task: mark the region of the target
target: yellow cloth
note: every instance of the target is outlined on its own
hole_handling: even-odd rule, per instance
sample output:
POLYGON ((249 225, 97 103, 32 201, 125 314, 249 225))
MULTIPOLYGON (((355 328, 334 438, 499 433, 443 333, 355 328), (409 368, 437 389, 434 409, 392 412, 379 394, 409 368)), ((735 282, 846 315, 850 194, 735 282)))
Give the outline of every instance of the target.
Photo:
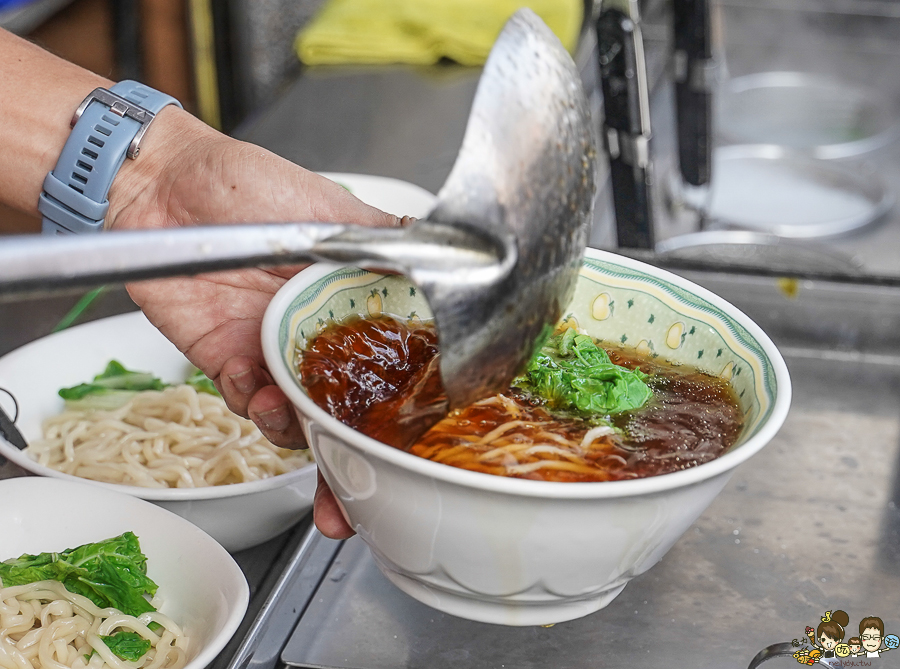
POLYGON ((484 63, 491 47, 507 19, 519 8, 526 6, 535 11, 551 29, 570 52, 574 51, 581 25, 583 5, 581 0, 328 0, 321 10, 297 37, 295 47, 302 62, 310 65, 329 64, 386 64, 391 63, 432 64, 445 57, 465 65, 479 65, 484 63))

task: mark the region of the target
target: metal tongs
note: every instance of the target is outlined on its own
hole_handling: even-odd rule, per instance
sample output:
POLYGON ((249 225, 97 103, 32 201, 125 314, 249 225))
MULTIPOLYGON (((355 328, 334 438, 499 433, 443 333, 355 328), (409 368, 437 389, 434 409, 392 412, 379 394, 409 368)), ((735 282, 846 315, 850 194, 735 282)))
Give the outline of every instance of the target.
POLYGON ((518 11, 508 22, 493 47, 481 77, 460 153, 429 217, 403 229, 377 229, 321 223, 278 223, 107 233, 89 237, 11 237, 0 241, 0 298, 50 292, 118 281, 130 281, 243 267, 328 261, 405 274, 423 290, 435 317, 441 348, 440 370, 452 409, 504 389, 530 358, 543 329, 559 319, 572 294, 588 234, 595 188, 594 161, 588 106, 575 65, 559 41, 535 14, 527 9, 518 11))

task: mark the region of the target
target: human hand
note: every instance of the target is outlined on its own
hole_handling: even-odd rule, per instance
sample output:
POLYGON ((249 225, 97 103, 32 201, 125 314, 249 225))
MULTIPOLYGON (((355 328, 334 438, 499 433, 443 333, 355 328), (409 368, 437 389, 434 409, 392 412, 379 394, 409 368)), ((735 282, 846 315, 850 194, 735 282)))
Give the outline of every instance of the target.
MULTIPOLYGON (((143 142, 140 159, 126 162, 111 188, 107 227, 114 230, 160 228, 202 224, 295 221, 349 222, 376 227, 398 226, 401 220, 362 203, 343 187, 293 164, 261 148, 222 135, 181 110, 169 106, 158 115, 143 142)), ((289 400, 274 383, 263 359, 260 338, 261 318, 272 296, 300 267, 279 267, 267 269, 244 269, 129 284, 128 291, 152 323, 196 365, 214 381, 232 412, 252 419, 272 443, 289 449, 307 446, 289 400)), ((315 523, 326 536, 343 539, 353 534, 320 474, 314 509, 315 523)))

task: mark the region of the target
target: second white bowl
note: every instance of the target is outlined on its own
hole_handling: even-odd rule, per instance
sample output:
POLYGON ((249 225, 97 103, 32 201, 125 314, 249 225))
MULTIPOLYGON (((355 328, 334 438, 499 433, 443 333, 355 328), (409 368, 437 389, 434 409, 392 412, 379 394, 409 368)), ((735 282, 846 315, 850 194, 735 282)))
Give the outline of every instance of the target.
POLYGON ((148 502, 86 483, 38 477, 24 477, 0 481, 0 561, 18 557, 24 553, 33 554, 58 551, 114 537, 128 531, 135 533, 147 558, 147 575, 159 585, 157 596, 163 600, 160 610, 182 627, 189 638, 187 669, 204 669, 219 654, 240 625, 248 605, 249 589, 243 573, 230 555, 208 535, 191 523, 148 502))

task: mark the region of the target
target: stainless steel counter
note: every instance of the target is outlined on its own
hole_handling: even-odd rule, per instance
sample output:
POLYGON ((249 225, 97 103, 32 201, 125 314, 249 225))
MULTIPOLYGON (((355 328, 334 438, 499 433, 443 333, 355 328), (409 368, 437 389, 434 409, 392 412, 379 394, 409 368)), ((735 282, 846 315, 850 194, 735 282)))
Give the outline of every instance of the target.
MULTIPOLYGON (((692 276, 738 304, 774 336, 787 359, 796 392, 792 410, 781 432, 761 453, 739 468, 721 495, 655 568, 632 581, 606 609, 581 619, 545 628, 509 628, 470 622, 431 610, 398 591, 379 573, 365 547, 355 539, 342 546, 332 562, 319 564, 316 592, 293 600, 297 624, 282 653, 282 662, 292 666, 364 669, 469 667, 576 668, 610 666, 743 668, 766 645, 803 638, 806 625, 816 626, 826 610, 843 609, 851 616, 851 627, 868 614, 883 617, 887 630, 900 631, 900 508, 900 338, 900 291, 819 284, 800 284, 798 296, 790 298, 771 280, 712 275, 692 276)), ((794 658, 772 659, 767 666, 797 666, 794 658)), ((262 648, 258 657, 273 657, 272 649, 262 648)), ((898 666, 889 654, 883 666, 898 666)))
MULTIPOLYGON (((795 389, 793 406, 783 429, 765 449, 738 469, 725 490, 657 566, 633 581, 606 609, 585 618, 547 628, 507 628, 468 622, 435 612, 400 593, 380 575, 365 550, 351 541, 341 547, 325 540, 311 559, 303 552, 309 520, 263 546, 236 555, 252 586, 251 609, 235 639, 213 665, 214 669, 281 669, 283 659, 299 666, 374 669, 400 667, 580 668, 597 666, 742 668, 766 645, 802 637, 805 626, 815 626, 826 610, 844 609, 854 626, 863 615, 882 616, 889 632, 900 631, 900 356, 900 289, 801 282, 792 298, 772 279, 696 273, 690 276, 738 305, 770 333, 786 357, 795 389)), ((69 305, 70 297, 0 305, 1 352, 48 332, 69 305)), ((124 292, 113 291, 91 316, 97 317, 132 308, 124 292)), ((790 657, 771 660, 766 666, 797 666, 790 657)), ((0 466, 0 477, 22 474, 0 466)), ((898 666, 890 654, 882 666, 898 666)))

